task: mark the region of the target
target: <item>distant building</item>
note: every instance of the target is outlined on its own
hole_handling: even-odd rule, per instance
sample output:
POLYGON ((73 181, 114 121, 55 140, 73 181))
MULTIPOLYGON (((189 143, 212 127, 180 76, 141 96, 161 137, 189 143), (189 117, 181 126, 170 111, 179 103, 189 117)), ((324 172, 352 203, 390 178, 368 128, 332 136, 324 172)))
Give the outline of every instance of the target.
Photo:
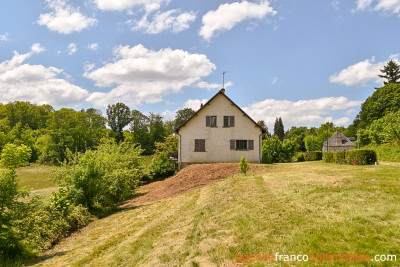
POLYGON ((354 141, 354 138, 349 138, 342 134, 341 130, 337 130, 335 134, 334 134, 329 138, 327 142, 324 142, 322 150, 322 152, 327 152, 327 151, 331 152, 335 152, 351 150, 356 148, 355 144, 350 140, 353 139, 354 141))
POLYGON ((189 119, 175 131, 179 136, 179 146, 178 161, 180 166, 184 166, 188 164, 195 163, 234 162, 239 162, 243 155, 248 162, 261 163, 262 135, 266 131, 260 126, 229 98, 225 94, 225 89, 222 89, 206 103, 189 119))

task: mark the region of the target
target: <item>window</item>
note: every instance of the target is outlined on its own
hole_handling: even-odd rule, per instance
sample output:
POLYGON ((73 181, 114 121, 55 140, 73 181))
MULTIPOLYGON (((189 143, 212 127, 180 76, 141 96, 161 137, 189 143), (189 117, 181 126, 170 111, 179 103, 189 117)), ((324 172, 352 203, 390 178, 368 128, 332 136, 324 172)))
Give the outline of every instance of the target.
POLYGON ((247 150, 247 140, 236 140, 236 150, 247 150))
POLYGON ((217 127, 217 116, 206 116, 206 127, 217 127))
POLYGON ((234 123, 235 119, 234 121, 235 117, 233 116, 224 116, 224 126, 222 127, 234 127, 234 123))
POLYGON ((230 150, 254 150, 254 140, 230 140, 230 150))
POLYGON ((198 152, 205 152, 205 139, 195 139, 195 150, 193 151, 198 152))

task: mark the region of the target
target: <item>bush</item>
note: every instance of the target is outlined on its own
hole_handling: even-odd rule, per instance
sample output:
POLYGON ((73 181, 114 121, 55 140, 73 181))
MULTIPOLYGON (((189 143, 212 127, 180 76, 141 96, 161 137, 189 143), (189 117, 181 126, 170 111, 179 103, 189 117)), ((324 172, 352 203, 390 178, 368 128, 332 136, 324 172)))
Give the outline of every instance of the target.
POLYGON ((320 151, 308 151, 304 153, 304 159, 307 161, 313 161, 322 160, 322 152, 320 151))
POLYGON ((334 160, 334 153, 336 152, 324 152, 323 155, 323 160, 327 163, 332 163, 336 162, 334 160))
POLYGON ((354 165, 368 165, 375 164, 376 161, 377 163, 377 157, 375 151, 371 150, 351 150, 346 152, 348 152, 348 163, 354 165))
POLYGON ((268 164, 280 162, 287 162, 291 161, 293 157, 294 157, 298 150, 298 145, 295 140, 284 140, 282 143, 276 135, 269 137, 263 140, 262 147, 262 162, 268 164))
POLYGON ((297 153, 296 157, 296 161, 299 162, 304 162, 305 161, 305 157, 303 152, 298 152, 300 153, 297 153))
POLYGON ((149 165, 150 175, 151 175, 153 179, 159 178, 163 178, 168 177, 174 175, 176 168, 176 163, 168 159, 166 151, 162 153, 160 153, 154 157, 150 166, 149 165))
POLYGON ((361 165, 369 165, 373 164, 377 161, 377 157, 375 151, 371 150, 348 150, 350 151, 332 152, 327 152, 323 153, 323 160, 328 163, 344 164, 361 165))
POLYGON ((240 172, 244 174, 245 176, 248 170, 249 170, 249 166, 247 161, 246 160, 244 156, 242 156, 240 161, 239 166, 240 172))
POLYGON ((22 145, 18 146, 14 144, 8 144, 4 146, 4 147, 1 154, 0 166, 1 166, 8 169, 14 169, 27 165, 29 160, 31 156, 31 150, 28 146, 22 145))
POLYGON ((59 178, 59 183, 66 188, 72 202, 76 207, 80 204, 89 209, 89 211, 97 213, 102 213, 114 208, 117 203, 131 196, 132 190, 138 186, 143 173, 143 161, 141 156, 142 150, 136 145, 124 142, 118 145, 109 143, 100 145, 97 151, 88 151, 82 155, 78 155, 75 161, 77 166, 69 167, 59 178))

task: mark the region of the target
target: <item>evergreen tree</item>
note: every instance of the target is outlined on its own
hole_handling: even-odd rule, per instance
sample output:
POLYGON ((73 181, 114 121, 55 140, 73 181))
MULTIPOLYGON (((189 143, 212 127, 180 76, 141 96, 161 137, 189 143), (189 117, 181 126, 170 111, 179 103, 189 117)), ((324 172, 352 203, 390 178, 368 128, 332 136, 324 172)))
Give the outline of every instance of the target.
POLYGON ((281 117, 278 118, 280 119, 276 118, 274 126, 274 135, 275 135, 282 141, 283 141, 285 133, 284 130, 284 126, 281 117))
POLYGON ((385 65, 383 70, 379 70, 385 75, 378 75, 378 76, 387 80, 383 82, 385 85, 391 83, 399 83, 400 77, 400 65, 395 62, 396 61, 391 60, 386 64, 388 65, 385 65))

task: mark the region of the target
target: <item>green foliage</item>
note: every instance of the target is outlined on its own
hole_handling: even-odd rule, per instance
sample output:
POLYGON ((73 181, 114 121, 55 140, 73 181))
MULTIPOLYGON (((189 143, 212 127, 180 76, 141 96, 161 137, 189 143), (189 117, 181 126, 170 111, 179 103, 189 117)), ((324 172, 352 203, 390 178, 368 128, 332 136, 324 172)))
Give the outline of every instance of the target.
POLYGON ((307 151, 322 151, 323 144, 325 141, 325 140, 322 136, 308 135, 303 140, 307 151))
POLYGON ((356 126, 360 129, 365 129, 369 127, 372 123, 372 122, 381 118, 390 113, 397 113, 400 109, 400 84, 390 83, 380 88, 377 88, 375 92, 362 104, 361 109, 359 113, 355 119, 354 124, 356 126))
POLYGON ((391 60, 385 65, 383 70, 379 70, 385 75, 378 75, 378 76, 387 80, 383 82, 385 85, 391 83, 399 83, 400 79, 400 65, 395 62, 396 61, 391 60))
POLYGON ((322 152, 320 151, 308 151, 304 153, 304 159, 307 161, 313 161, 322 160, 322 152))
POLYGON ((257 121, 257 124, 260 126, 264 129, 265 129, 265 133, 262 134, 262 139, 265 139, 267 137, 271 136, 271 135, 268 130, 268 128, 264 120, 261 120, 257 121))
POLYGON ((189 108, 184 108, 177 111, 176 114, 174 122, 174 127, 177 128, 184 124, 187 120, 195 114, 195 112, 193 109, 189 108))
POLYGON ((245 156, 242 156, 239 164, 239 169, 242 174, 246 175, 248 170, 249 170, 249 165, 246 159, 245 160, 245 156))
POLYGON ((376 161, 377 163, 377 156, 374 150, 350 150, 349 151, 333 152, 327 152, 323 153, 323 160, 328 163, 344 164, 359 165, 370 165, 375 164, 376 161))
POLYGON ((398 142, 400 145, 400 110, 395 113, 390 113, 379 119, 373 122, 369 128, 369 139, 375 144, 379 144, 393 142, 398 142))
POLYGON ((397 142, 394 142, 390 143, 386 143, 378 145, 369 145, 363 148, 364 149, 370 149, 375 151, 379 160, 379 161, 390 162, 400 162, 400 146, 397 142))
POLYGON ((176 168, 176 163, 173 161, 169 160, 166 152, 162 152, 153 158, 151 165, 149 166, 150 174, 151 175, 153 179, 159 178, 163 178, 168 177, 174 175, 176 168))
POLYGON ((284 142, 280 141, 278 137, 276 135, 267 138, 261 143, 263 144, 262 149, 262 158, 263 156, 262 162, 268 164, 280 162, 287 162, 291 161, 293 157, 294 157, 298 150, 298 146, 295 140, 290 140, 286 139, 284 142))
POLYGON ((71 167, 59 177, 59 182, 68 189, 68 193, 75 206, 81 204, 93 212, 104 212, 115 207, 117 203, 125 199, 131 195, 133 189, 137 187, 140 183, 143 171, 143 166, 141 154, 142 150, 136 145, 124 142, 118 145, 109 143, 100 145, 97 151, 89 150, 86 153, 75 158, 76 166, 71 167))
POLYGON ((122 103, 117 103, 112 105, 108 105, 106 111, 108 124, 110 127, 115 133, 115 139, 117 143, 122 142, 124 141, 123 130, 123 128, 129 124, 131 120, 129 107, 122 103))
POLYGON ((305 160, 304 153, 302 152, 298 152, 296 155, 296 161, 299 162, 304 162, 305 160))
POLYGON ((16 146, 18 145, 12 144, 8 144, 4 146, 4 147, 1 154, 0 165, 2 167, 8 169, 16 169, 16 168, 24 166, 28 164, 28 161, 31 155, 31 149, 24 145, 16 146))
POLYGON ((149 165, 150 175, 154 178, 161 178, 168 177, 174 174, 176 169, 176 162, 169 160, 168 156, 170 153, 177 154, 178 152, 178 145, 179 135, 170 135, 166 137, 164 142, 156 142, 155 145, 156 149, 155 150, 155 155, 150 166, 149 165))
POLYGON ((278 137, 282 142, 285 136, 284 126, 282 120, 280 116, 279 120, 277 117, 274 124, 274 135, 278 136, 278 137))

